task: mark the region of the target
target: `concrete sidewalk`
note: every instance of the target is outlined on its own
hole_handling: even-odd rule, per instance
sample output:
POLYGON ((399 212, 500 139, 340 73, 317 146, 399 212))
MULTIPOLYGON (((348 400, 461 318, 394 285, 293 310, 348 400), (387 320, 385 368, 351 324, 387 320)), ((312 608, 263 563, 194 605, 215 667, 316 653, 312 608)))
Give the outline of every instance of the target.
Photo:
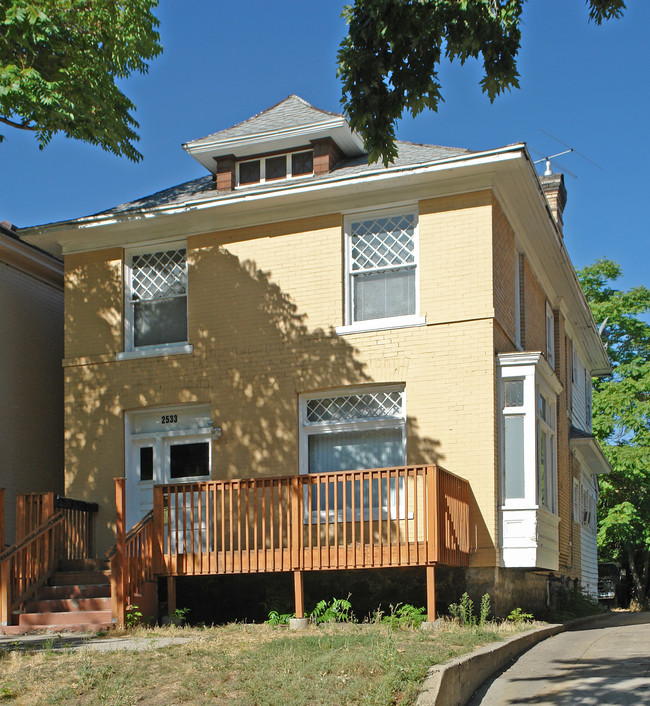
POLYGON ((650 613, 615 613, 587 626, 557 635, 536 645, 520 657, 503 673, 482 686, 469 703, 472 706, 502 706, 513 704, 630 705, 650 704, 650 613))
POLYGON ((195 641, 200 638, 194 637, 135 637, 131 636, 109 637, 101 637, 94 633, 73 633, 41 634, 29 634, 10 636, 0 636, 0 654, 15 651, 28 652, 46 650, 62 651, 67 650, 84 650, 105 651, 124 650, 137 651, 153 649, 195 641))
MULTIPOLYGON (((545 703, 624 704, 650 704, 650 682, 644 692, 644 675, 640 673, 639 693, 630 701, 609 701, 605 698, 594 700, 593 683, 587 690, 590 700, 578 701, 559 701, 557 692, 550 701, 540 701, 536 692, 542 687, 541 682, 553 667, 549 664, 543 665, 539 656, 531 657, 531 665, 539 664, 538 676, 529 678, 525 697, 521 678, 513 676, 511 693, 494 691, 488 698, 487 691, 495 680, 490 678, 514 662, 513 670, 530 654, 542 647, 548 651, 548 659, 556 661, 554 679, 563 670, 572 674, 577 668, 576 656, 571 657, 572 651, 580 652, 580 645, 600 644, 604 654, 597 659, 609 661, 609 665, 601 664, 604 673, 607 669, 613 677, 617 665, 623 665, 625 650, 612 646, 622 640, 631 649, 641 671, 647 666, 650 678, 650 613, 611 613, 590 617, 526 632, 500 643, 493 643, 483 647, 470 654, 431 668, 418 699, 418 706, 455 706, 489 704, 545 703), (612 633, 599 634, 600 630, 616 630, 612 633), (637 625, 633 635, 626 629, 637 625), (559 644, 553 642, 561 638, 563 642, 559 644), (483 698, 495 699, 482 701, 483 698)), ((592 664, 592 673, 584 677, 594 677, 592 664)), ((584 647, 581 654, 586 654, 584 647)))

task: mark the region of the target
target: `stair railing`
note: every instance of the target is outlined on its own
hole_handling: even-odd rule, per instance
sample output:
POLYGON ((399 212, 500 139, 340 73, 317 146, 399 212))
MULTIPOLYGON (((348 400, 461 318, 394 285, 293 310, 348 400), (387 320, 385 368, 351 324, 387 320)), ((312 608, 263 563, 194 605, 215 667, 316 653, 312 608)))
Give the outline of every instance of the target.
POLYGON ((32 596, 52 575, 57 566, 56 538, 64 525, 65 519, 64 513, 59 511, 11 547, 0 554, 0 625, 10 625, 13 611, 32 596))
POLYGON ((60 511, 64 516, 64 524, 56 538, 57 555, 59 559, 80 559, 91 558, 93 554, 93 516, 98 510, 98 503, 90 503, 61 496, 52 492, 45 493, 31 493, 21 494, 16 497, 16 537, 17 541, 45 523, 54 513, 60 511))
POLYGON ((128 606, 133 605, 144 592, 145 582, 153 580, 154 576, 153 561, 153 509, 126 533, 125 478, 116 478, 116 544, 105 554, 110 561, 111 575, 111 590, 113 619, 121 627, 125 626, 128 606))

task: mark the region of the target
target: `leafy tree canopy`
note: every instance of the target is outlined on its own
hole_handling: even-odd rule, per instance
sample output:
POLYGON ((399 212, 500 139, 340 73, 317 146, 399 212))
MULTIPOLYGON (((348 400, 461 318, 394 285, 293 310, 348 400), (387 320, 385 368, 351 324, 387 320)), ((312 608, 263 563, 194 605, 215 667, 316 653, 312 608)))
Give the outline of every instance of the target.
POLYGON ((145 73, 148 69, 148 62, 162 52, 157 30, 158 22, 152 11, 158 0, 3 0, 0 4, 0 122, 15 128, 33 131, 41 148, 48 144, 54 134, 60 132, 69 137, 90 143, 116 155, 139 161, 142 156, 134 146, 138 124, 131 114, 136 106, 117 88, 116 81, 136 72, 145 73))
MULTIPOLYGON (((338 54, 339 74, 343 82, 343 106, 352 126, 363 137, 371 162, 381 158, 386 166, 396 158, 395 133, 396 122, 406 110, 415 116, 427 108, 435 111, 442 98, 438 76, 438 66, 443 55, 450 60, 459 59, 463 64, 469 57, 483 60, 484 75, 480 85, 491 101, 506 90, 518 87, 517 55, 520 45, 520 18, 525 0, 356 0, 342 12, 349 25, 348 34, 342 42, 338 54)), ((621 17, 625 6, 624 0, 587 0, 590 19, 599 24, 608 19, 621 17)))
POLYGON ((600 478, 598 543, 603 557, 629 563, 638 598, 642 602, 646 599, 650 577, 650 415, 650 326, 642 317, 650 311, 650 289, 640 285, 624 292, 611 286, 623 274, 619 265, 607 259, 602 259, 578 272, 578 276, 597 322, 605 322, 603 334, 613 366, 612 376, 595 381, 593 403, 593 429, 613 469, 611 474, 600 478))

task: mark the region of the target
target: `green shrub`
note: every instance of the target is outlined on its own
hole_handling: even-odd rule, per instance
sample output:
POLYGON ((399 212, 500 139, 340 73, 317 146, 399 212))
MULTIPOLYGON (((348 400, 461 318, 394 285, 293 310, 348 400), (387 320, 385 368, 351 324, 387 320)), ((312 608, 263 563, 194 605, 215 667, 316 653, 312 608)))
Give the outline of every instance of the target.
POLYGON ((288 625, 291 618, 295 617, 295 613, 284 613, 280 614, 277 610, 271 610, 268 615, 268 619, 264 623, 273 626, 288 625))
POLYGON ((389 625, 394 628, 401 627, 408 627, 417 628, 427 620, 426 609, 422 607, 417 608, 410 604, 397 604, 396 606, 390 605, 391 614, 381 617, 381 622, 389 625))
POLYGON ((507 620, 513 623, 518 624, 531 621, 533 620, 533 614, 529 613, 525 613, 519 606, 511 611, 507 617, 507 620))
POLYGON ((354 618, 351 612, 351 602, 347 599, 335 599, 334 597, 330 603, 322 599, 311 612, 308 617, 316 624, 342 622, 354 622, 354 618))

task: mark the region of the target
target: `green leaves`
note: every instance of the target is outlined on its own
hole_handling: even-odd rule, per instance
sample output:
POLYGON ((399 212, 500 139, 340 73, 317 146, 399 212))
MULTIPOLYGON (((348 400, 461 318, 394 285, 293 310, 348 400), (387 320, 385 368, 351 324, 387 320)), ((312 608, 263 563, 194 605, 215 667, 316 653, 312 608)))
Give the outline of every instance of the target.
POLYGON ((158 0, 131 0, 125 4, 111 0, 7 0, 0 7, 0 122, 12 127, 35 132, 40 148, 44 147, 58 131, 69 137, 94 144, 111 153, 137 161, 143 157, 133 145, 139 138, 135 130, 139 126, 131 114, 136 107, 116 86, 115 81, 136 72, 145 73, 148 69, 148 62, 162 52, 157 30, 158 22, 152 12, 158 0))
POLYGON ((650 515, 650 326, 641 316, 650 313, 650 289, 640 285, 624 292, 611 286, 623 274, 619 264, 603 258, 577 273, 597 323, 605 322, 603 337, 613 364, 613 373, 609 377, 595 381, 593 399, 593 429, 613 469, 611 474, 600 478, 598 545, 604 558, 629 562, 640 601, 645 596, 648 584, 647 558, 650 545, 648 522, 650 515), (645 567, 642 571, 636 571, 636 561, 645 567))
MULTIPOLYGON (((520 45, 521 34, 519 26, 524 0, 355 0, 342 11, 349 27, 348 34, 341 43, 338 54, 338 74, 342 81, 342 105, 352 127, 362 135, 371 162, 381 159, 386 167, 396 159, 395 134, 396 123, 406 110, 414 116, 428 108, 435 111, 443 99, 438 78, 438 69, 442 55, 451 60, 458 59, 462 64, 469 58, 482 59, 484 74, 479 84, 491 101, 506 91, 519 86, 516 60, 520 45)), ((587 0, 591 19, 599 24, 604 20, 620 16, 625 6, 623 0, 587 0)))

